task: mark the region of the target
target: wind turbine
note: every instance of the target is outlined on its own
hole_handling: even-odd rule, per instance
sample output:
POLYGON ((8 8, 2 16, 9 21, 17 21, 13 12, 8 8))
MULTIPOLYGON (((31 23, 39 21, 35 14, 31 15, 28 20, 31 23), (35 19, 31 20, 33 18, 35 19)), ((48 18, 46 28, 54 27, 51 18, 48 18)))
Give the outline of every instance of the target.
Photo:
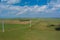
POLYGON ((32 28, 32 20, 30 18, 30 28, 32 28))
MULTIPOLYGON (((4 26, 5 28, 4 22, 4 18, 2 21, 2 32, 5 32, 4 26)), ((2 1, 0 2, 5 4, 7 1, 5 0, 0 0, 2 1)), ((9 8, 9 5, 8 6, 9 8)))
POLYGON ((2 32, 5 32, 4 27, 4 20, 2 20, 2 32))
MULTIPOLYGON (((3 19, 1 20, 2 26, 2 32, 5 32, 4 27, 4 20, 3 19)), ((6 2, 6 0, 1 0, 1 3, 6 2)))

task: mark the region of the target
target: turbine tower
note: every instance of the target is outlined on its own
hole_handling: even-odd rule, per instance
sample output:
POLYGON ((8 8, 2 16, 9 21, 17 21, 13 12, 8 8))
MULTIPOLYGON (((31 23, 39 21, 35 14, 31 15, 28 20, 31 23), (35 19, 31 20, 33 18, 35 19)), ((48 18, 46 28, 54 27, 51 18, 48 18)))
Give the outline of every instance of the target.
POLYGON ((4 20, 2 20, 2 32, 5 32, 4 27, 4 20))

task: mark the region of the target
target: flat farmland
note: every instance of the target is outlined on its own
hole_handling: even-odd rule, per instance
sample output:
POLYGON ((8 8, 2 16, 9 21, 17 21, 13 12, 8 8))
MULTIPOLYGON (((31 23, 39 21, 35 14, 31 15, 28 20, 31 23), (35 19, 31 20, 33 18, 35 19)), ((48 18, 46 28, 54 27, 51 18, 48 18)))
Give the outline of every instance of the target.
POLYGON ((0 20, 0 40, 60 40, 60 31, 59 31, 55 29, 60 27, 60 19, 56 18, 58 19, 54 18, 56 19, 48 18, 44 19, 46 18, 42 19, 44 18, 38 18, 40 19, 32 19, 28 20, 30 19, 24 20, 23 18, 23 21, 19 19, 18 21, 18 19, 14 20, 16 19, 10 20, 4 20, 4 28, 5 32, 2 32, 2 20, 0 20), (31 22, 31 28, 30 25, 30 20, 31 22))

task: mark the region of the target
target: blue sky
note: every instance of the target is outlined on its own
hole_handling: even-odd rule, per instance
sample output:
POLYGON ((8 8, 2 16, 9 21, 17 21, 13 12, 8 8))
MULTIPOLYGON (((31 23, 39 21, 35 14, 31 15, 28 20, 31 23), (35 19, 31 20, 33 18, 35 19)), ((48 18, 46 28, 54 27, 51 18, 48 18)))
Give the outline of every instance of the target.
POLYGON ((9 18, 22 17, 48 17, 46 18, 51 17, 56 17, 60 18, 60 0, 0 0, 0 18, 9 18))
POLYGON ((26 5, 31 6, 37 5, 41 6, 42 5, 46 5, 48 1, 49 2, 51 0, 21 0, 21 2, 14 5, 18 5, 22 6, 26 5))

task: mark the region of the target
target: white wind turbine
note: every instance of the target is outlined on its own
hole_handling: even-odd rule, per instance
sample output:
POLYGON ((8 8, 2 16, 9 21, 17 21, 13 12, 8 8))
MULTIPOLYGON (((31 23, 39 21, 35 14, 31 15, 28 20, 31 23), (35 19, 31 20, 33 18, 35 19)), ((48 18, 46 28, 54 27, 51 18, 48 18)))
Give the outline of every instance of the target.
MULTIPOLYGON (((4 26, 5 28, 4 22, 4 18, 2 21, 2 32, 5 32, 4 26)), ((0 2, 6 4, 4 3, 8 1, 5 0, 0 0, 2 1, 0 2)), ((9 7, 9 6, 10 5, 6 6, 9 7)))
POLYGON ((5 32, 4 27, 4 20, 2 20, 2 32, 5 32))

